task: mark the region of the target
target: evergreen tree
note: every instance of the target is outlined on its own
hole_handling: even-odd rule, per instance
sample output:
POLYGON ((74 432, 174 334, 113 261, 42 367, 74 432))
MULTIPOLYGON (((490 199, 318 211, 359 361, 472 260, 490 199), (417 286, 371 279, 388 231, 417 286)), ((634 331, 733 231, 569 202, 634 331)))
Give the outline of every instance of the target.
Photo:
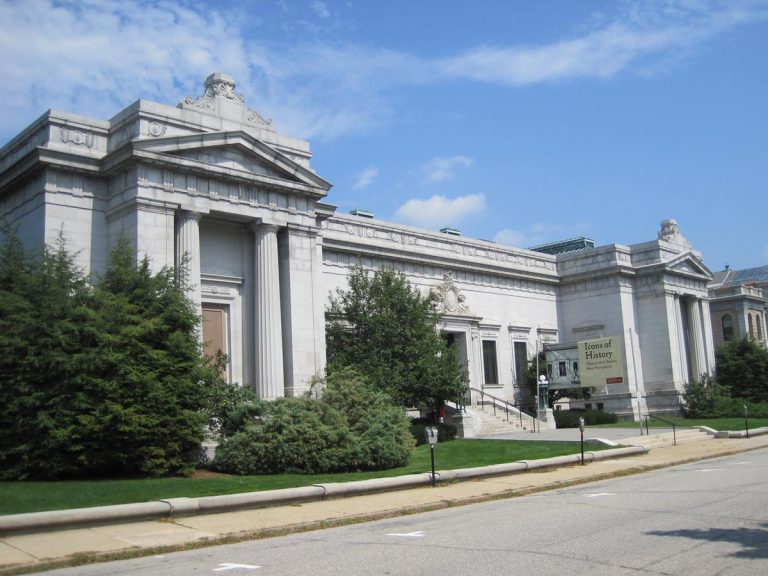
POLYGON ((360 267, 354 267, 348 277, 348 290, 337 290, 330 300, 329 312, 330 320, 327 330, 327 344, 330 374, 342 367, 352 367, 366 377, 377 389, 385 391, 400 405, 413 407, 417 406, 438 407, 443 401, 456 399, 466 388, 466 374, 454 351, 436 330, 439 319, 430 301, 410 286, 406 278, 392 269, 384 268, 370 274, 360 267))
POLYGON ((61 239, 55 249, 46 249, 40 258, 29 258, 15 236, 7 230, 0 252, 0 406, 0 479, 79 477, 101 475, 161 475, 185 473, 195 464, 197 447, 203 436, 209 391, 215 389, 218 402, 223 388, 218 372, 203 355, 197 337, 198 315, 185 297, 183 281, 172 269, 153 274, 146 259, 137 265, 134 253, 122 239, 112 253, 106 273, 91 289, 61 239))
POLYGON ((745 399, 755 402, 768 402, 768 351, 750 338, 746 337, 742 339, 734 339, 719 348, 716 355, 716 378, 719 383, 731 390, 731 396, 745 399))

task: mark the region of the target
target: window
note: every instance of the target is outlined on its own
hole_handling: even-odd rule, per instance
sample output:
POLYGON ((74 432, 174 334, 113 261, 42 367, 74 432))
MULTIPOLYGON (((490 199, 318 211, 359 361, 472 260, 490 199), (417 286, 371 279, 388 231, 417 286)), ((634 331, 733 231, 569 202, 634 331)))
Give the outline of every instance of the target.
POLYGON ((756 316, 756 325, 757 339, 761 342, 763 338, 762 333, 762 319, 759 314, 757 315, 756 316))
POLYGON ((552 381, 553 377, 553 370, 552 365, 553 364, 549 363, 547 365, 547 372, 548 380, 551 381, 552 381))
POLYGON ((726 341, 733 339, 733 319, 731 315, 727 314, 723 316, 721 321, 723 338, 726 341))
POLYGON ((560 377, 564 377, 567 376, 566 362, 561 360, 558 364, 558 372, 560 377))
POLYGON ((753 319, 752 314, 748 314, 748 328, 749 336, 754 339, 754 334, 753 319))
POLYGON ((497 363, 496 342, 492 340, 483 340, 482 344, 483 352, 483 357, 484 379, 485 384, 498 384, 498 370, 497 363))
POLYGON ((585 405, 585 409, 587 410, 591 410, 592 408, 592 404, 590 403, 586 403, 585 405))
POLYGON ((579 371, 578 362, 573 360, 572 365, 573 376, 575 379, 579 379, 579 371))
POLYGON ((604 409, 604 403, 600 402, 598 402, 597 405, 597 410, 599 411, 603 411, 604 409))

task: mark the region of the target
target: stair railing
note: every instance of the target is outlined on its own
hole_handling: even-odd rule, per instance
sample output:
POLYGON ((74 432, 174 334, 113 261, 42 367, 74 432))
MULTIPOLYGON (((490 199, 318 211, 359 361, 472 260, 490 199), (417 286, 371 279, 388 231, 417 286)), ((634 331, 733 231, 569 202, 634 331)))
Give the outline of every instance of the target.
POLYGON ((649 419, 654 419, 669 425, 672 427, 673 433, 673 445, 677 446, 676 445, 676 424, 673 422, 652 414, 647 414, 644 416, 646 425, 646 435, 649 435, 649 424, 648 426, 649 419))
POLYGON ((470 405, 475 405, 484 406, 488 404, 492 404, 494 416, 497 416, 497 408, 504 409, 506 421, 509 422, 510 414, 518 416, 520 428, 523 428, 523 413, 528 418, 530 418, 532 426, 535 428, 536 421, 535 417, 525 412, 523 406, 494 396, 481 389, 470 387, 470 405), (479 395, 479 403, 477 400, 479 395))

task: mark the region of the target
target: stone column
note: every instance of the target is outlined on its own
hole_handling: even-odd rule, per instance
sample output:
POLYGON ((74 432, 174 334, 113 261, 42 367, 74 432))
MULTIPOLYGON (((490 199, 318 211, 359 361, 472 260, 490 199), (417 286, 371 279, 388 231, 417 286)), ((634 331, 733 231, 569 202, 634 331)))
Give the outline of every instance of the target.
POLYGON ((691 299, 688 304, 688 309, 690 321, 690 325, 689 338, 691 343, 692 355, 692 375, 695 380, 699 380, 703 373, 707 373, 708 369, 706 361, 706 352, 704 342, 704 333, 701 319, 700 300, 696 299, 691 299))
POLYGON ((179 215, 179 222, 177 230, 177 239, 176 244, 177 248, 176 261, 178 266, 186 263, 187 283, 187 296, 194 303, 197 314, 201 316, 201 293, 200 288, 201 280, 199 224, 202 214, 194 211, 181 211, 179 215))
POLYGON ((255 376, 257 392, 260 398, 272 399, 284 396, 284 378, 279 268, 277 234, 278 226, 257 223, 254 227, 254 237, 255 313, 256 359, 255 376))

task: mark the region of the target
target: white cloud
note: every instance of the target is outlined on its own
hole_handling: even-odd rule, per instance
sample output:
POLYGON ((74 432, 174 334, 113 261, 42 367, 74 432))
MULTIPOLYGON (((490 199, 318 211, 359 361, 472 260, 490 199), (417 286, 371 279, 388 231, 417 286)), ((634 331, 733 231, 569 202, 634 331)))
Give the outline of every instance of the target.
POLYGON ((399 207, 396 213, 396 219, 427 228, 433 228, 450 225, 456 225, 466 217, 484 211, 486 203, 484 194, 473 194, 450 199, 440 195, 435 195, 426 200, 414 199, 409 200, 399 207))
POLYGON ((456 167, 470 167, 475 163, 472 158, 461 155, 449 158, 435 157, 420 168, 424 174, 425 181, 429 183, 433 183, 442 182, 454 178, 456 167))
POLYGON ((588 234, 591 228, 590 224, 586 222, 579 222, 571 224, 558 224, 536 223, 525 229, 503 229, 496 234, 493 238, 494 242, 514 247, 526 248, 545 243, 557 241, 588 234))
POLYGON ((330 12, 326 3, 317 0, 310 2, 310 7, 317 16, 323 18, 327 18, 330 16, 330 12))
POLYGON ((366 188, 373 182, 378 175, 378 169, 374 166, 369 166, 362 170, 357 176, 354 184, 353 185, 353 190, 358 190, 366 188))
POLYGON ((700 2, 688 0, 663 0, 626 4, 591 24, 582 34, 533 46, 480 46, 455 54, 434 59, 362 43, 344 43, 344 19, 334 19, 327 2, 316 0, 307 5, 323 20, 323 25, 307 28, 307 19, 288 4, 272 11, 268 24, 235 5, 217 11, 218 4, 155 0, 0 0, 0 53, 2 57, 3 105, 0 115, 0 140, 10 137, 50 106, 106 119, 140 96, 171 105, 187 95, 201 95, 203 78, 215 70, 233 74, 248 104, 274 120, 279 131, 304 138, 327 140, 362 133, 394 121, 398 116, 393 95, 405 87, 458 81, 520 86, 579 78, 603 78, 627 71, 643 71, 672 59, 716 35, 768 17, 768 4, 752 0, 700 2), (305 41, 295 41, 299 28, 305 41))

